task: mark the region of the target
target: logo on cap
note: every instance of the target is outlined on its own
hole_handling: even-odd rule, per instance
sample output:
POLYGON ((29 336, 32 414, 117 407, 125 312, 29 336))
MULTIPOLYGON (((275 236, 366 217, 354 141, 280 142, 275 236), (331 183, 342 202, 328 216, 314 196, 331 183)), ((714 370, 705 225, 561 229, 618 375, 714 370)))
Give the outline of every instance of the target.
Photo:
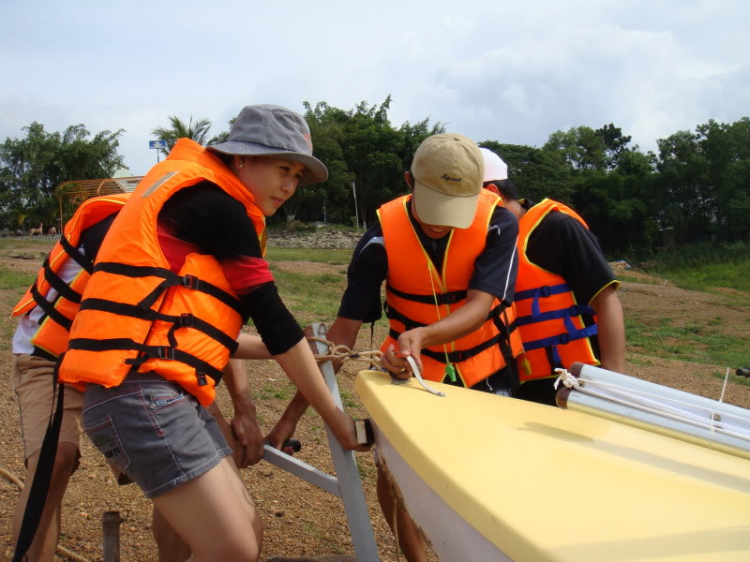
POLYGON ((460 183, 461 182, 463 178, 456 178, 452 177, 447 174, 444 174, 439 178, 447 181, 452 182, 460 183))

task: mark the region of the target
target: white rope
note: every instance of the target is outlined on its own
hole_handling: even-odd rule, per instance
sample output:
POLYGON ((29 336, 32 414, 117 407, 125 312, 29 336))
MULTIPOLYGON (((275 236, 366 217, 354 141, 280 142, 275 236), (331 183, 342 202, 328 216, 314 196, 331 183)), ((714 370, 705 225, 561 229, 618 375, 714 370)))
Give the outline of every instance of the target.
POLYGON ((316 337, 307 337, 308 341, 318 342, 324 344, 327 348, 326 353, 318 354, 314 354, 317 363, 324 363, 330 361, 341 363, 347 360, 353 360, 368 363, 371 368, 380 368, 380 357, 383 353, 378 350, 357 352, 342 344, 338 345, 328 340, 316 337))
POLYGON ((555 372, 559 373, 559 375, 555 381, 554 386, 555 390, 557 390, 561 382, 566 388, 574 388, 578 389, 581 385, 577 378, 575 377, 564 368, 556 368, 555 372))
POLYGON ((750 442, 750 432, 743 424, 744 420, 740 417, 725 412, 721 412, 721 421, 717 421, 717 410, 699 406, 681 401, 664 397, 656 397, 645 392, 633 389, 624 389, 618 385, 589 379, 581 380, 570 374, 567 370, 557 368, 556 372, 560 373, 555 382, 555 389, 561 382, 564 386, 585 394, 625 406, 704 429, 710 430, 712 434, 717 433, 750 442))

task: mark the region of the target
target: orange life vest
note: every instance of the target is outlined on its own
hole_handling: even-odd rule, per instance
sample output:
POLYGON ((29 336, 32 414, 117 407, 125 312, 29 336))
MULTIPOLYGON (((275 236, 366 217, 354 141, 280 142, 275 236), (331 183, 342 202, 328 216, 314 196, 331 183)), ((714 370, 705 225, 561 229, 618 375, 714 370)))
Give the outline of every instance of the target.
POLYGON ((569 368, 573 362, 578 361, 593 365, 599 365, 589 338, 597 334, 597 324, 586 326, 581 314, 594 315, 594 310, 586 304, 577 303, 574 294, 563 277, 545 270, 529 261, 527 254, 527 247, 532 233, 550 212, 561 212, 567 214, 588 228, 585 222, 575 211, 556 201, 545 199, 527 211, 519 222, 519 266, 516 284, 515 301, 517 316, 516 322, 523 340, 524 352, 518 359, 518 367, 520 381, 556 376, 554 369, 558 367, 569 368))
POLYGON ((79 240, 83 231, 120 211, 129 198, 130 193, 109 195, 89 199, 83 202, 65 225, 60 239, 51 249, 38 273, 37 278, 11 312, 14 317, 29 313, 37 306, 43 313, 37 332, 29 339, 32 345, 52 357, 58 357, 67 349, 71 325, 80 307, 81 296, 93 270, 93 261, 78 251, 79 240), (60 278, 60 270, 71 258, 82 268, 69 283, 60 278))
POLYGON ((93 275, 86 288, 80 311, 72 326, 69 348, 59 368, 62 382, 75 383, 90 382, 110 387, 119 385, 129 372, 154 372, 181 385, 204 405, 211 404, 215 395, 214 388, 230 355, 236 348, 236 339, 242 326, 241 305, 219 263, 213 256, 195 253, 188 255, 180 271, 174 274, 159 245, 157 226, 158 215, 166 201, 179 191, 207 180, 243 204, 258 233, 259 239, 263 238, 265 219, 249 191, 216 155, 189 139, 180 139, 165 161, 153 167, 139 184, 128 203, 115 220, 99 252, 93 275))
MULTIPOLYGON (((473 273, 475 260, 485 248, 488 227, 494 209, 500 202, 499 197, 482 189, 474 221, 468 229, 452 229, 444 257, 442 271, 438 272, 420 242, 408 213, 411 196, 404 196, 385 204, 378 210, 388 262, 388 273, 386 291, 386 311, 390 324, 390 331, 381 347, 383 352, 391 345, 398 347, 397 339, 404 331, 436 322, 465 305, 468 286, 473 273)), ((424 349, 421 354, 425 379, 440 382, 446 379, 446 360, 451 363, 464 386, 468 388, 503 368, 522 351, 519 334, 508 331, 514 320, 513 307, 501 312, 499 300, 495 299, 492 309, 487 319, 479 329, 453 342, 424 349)))

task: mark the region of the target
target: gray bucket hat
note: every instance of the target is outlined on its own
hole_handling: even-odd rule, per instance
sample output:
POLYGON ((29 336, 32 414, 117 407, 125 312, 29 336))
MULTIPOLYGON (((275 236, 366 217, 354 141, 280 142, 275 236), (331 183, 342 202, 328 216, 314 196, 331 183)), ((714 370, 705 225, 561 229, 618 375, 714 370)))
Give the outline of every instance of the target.
POLYGON ((237 117, 231 128, 227 142, 209 145, 208 149, 230 155, 252 156, 275 155, 301 163, 306 167, 298 185, 303 185, 325 181, 329 175, 325 165, 312 155, 313 149, 309 127, 302 115, 280 106, 266 104, 245 106, 237 117))

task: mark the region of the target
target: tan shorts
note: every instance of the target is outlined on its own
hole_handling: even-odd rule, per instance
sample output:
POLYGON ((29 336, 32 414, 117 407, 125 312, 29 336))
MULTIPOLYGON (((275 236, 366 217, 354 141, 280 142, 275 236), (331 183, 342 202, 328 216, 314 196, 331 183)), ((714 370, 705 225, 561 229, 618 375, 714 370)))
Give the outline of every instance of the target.
MULTIPOLYGON (((16 366, 13 381, 13 388, 19 405, 22 437, 26 459, 40 450, 55 402, 57 385, 53 383, 53 372, 55 363, 46 359, 26 354, 18 354, 16 358, 16 366)), ((59 441, 72 443, 81 451, 83 393, 75 388, 65 384, 64 409, 59 441)))

